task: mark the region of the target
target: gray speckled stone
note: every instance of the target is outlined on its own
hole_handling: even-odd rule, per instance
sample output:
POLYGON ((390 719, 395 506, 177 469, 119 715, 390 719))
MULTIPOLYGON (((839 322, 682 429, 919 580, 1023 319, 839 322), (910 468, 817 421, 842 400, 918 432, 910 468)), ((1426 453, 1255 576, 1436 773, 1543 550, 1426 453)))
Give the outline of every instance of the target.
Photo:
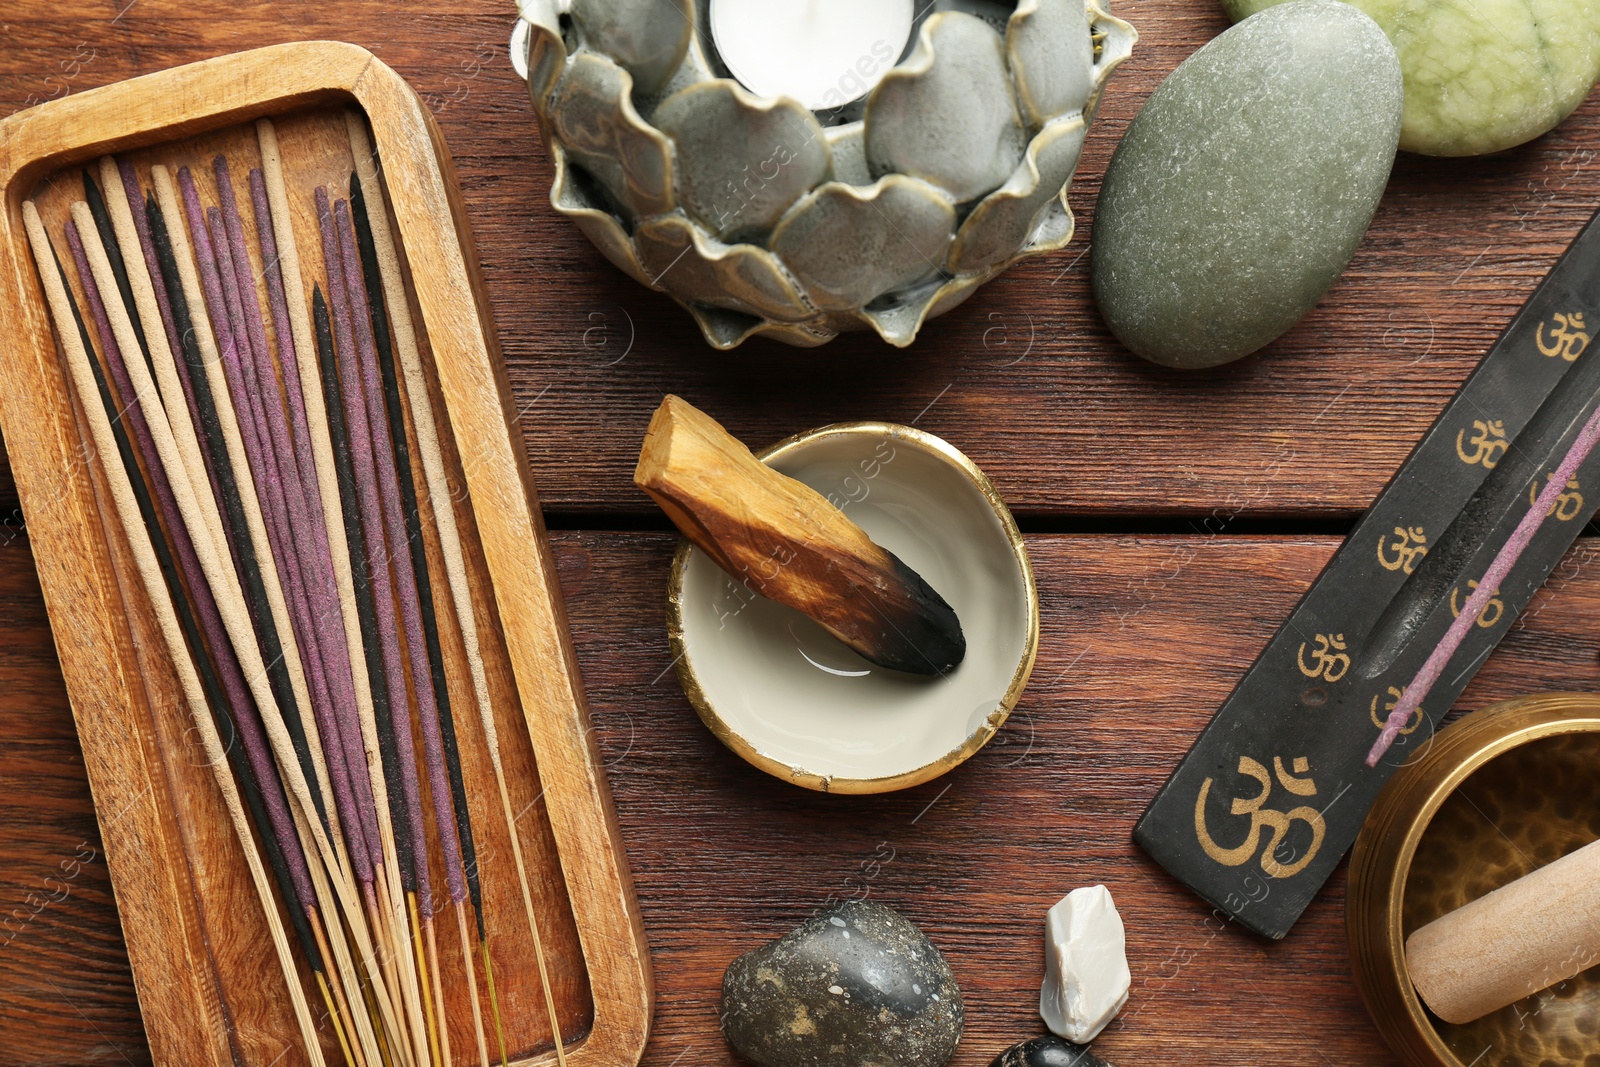
POLYGON ((1106 173, 1095 217, 1092 247, 1094 288, 1101 312, 1116 336, 1133 351, 1157 363, 1188 368, 1215 366, 1245 356, 1280 336, 1312 308, 1343 270, 1367 229, 1392 167, 1402 119, 1402 79, 1395 51, 1377 23, 1356 8, 1336 0, 1292 0, 1242 21, 1190 56, 1152 95, 1123 138, 1106 173))
POLYGON ((1003 1052, 991 1062, 990 1067, 1112 1067, 1108 1063, 1091 1052, 1087 1046, 1074 1044, 1054 1035, 1049 1035, 1015 1045, 1003 1052))
POLYGON ((961 995, 944 957, 910 921, 888 907, 868 901, 848 901, 817 916, 784 937, 738 957, 724 976, 722 1026, 727 1040, 739 1055, 759 1067, 944 1067, 961 1037, 964 1016, 961 995))

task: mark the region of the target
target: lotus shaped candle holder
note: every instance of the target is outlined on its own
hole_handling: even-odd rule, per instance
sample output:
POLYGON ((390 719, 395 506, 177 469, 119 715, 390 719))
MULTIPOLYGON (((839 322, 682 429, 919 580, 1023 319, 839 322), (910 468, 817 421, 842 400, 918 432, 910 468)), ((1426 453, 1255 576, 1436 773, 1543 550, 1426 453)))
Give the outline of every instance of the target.
POLYGON ((693 315, 711 346, 727 350, 758 334, 803 346, 819 346, 846 330, 870 328, 897 347, 911 344, 924 321, 950 310, 1017 259, 1063 248, 1075 230, 1066 192, 1104 84, 1138 39, 1135 30, 1091 0, 941 0, 919 5, 903 55, 884 47, 841 73, 838 105, 813 110, 787 96, 757 96, 734 78, 717 47, 706 0, 521 0, 510 55, 528 86, 554 170, 550 199, 614 264, 643 284, 672 296, 693 315), (887 71, 864 98, 848 100, 852 79, 881 59, 887 71))

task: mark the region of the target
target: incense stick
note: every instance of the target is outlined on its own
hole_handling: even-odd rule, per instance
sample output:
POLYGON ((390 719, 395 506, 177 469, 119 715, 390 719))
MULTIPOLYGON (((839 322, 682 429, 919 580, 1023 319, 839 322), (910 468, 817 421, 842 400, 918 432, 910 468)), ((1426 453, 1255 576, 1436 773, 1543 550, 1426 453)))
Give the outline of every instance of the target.
MULTIPOLYGON (((143 522, 123 455, 132 453, 125 436, 119 443, 100 394, 104 382, 98 384, 82 336, 67 327, 68 320, 76 320, 62 276, 46 265, 56 261, 35 205, 24 203, 24 219, 62 347, 123 528, 191 714, 197 728, 240 843, 251 840, 248 822, 235 784, 224 768, 227 758, 208 710, 201 683, 185 642, 152 542, 152 526, 143 522)), ((246 844, 243 850, 290 993, 291 1002, 309 1058, 320 1067, 324 1062, 307 1001, 296 979, 286 935, 277 919, 271 890, 257 853, 246 844)), ((93 267, 101 285, 113 280, 102 248, 93 267)), ((93 224, 85 207, 83 223, 93 224)), ((90 244, 99 245, 97 233, 90 244)))
MULTIPOLYGON (((87 204, 96 230, 100 235, 118 291, 125 306, 131 309, 134 305, 134 299, 124 259, 115 239, 114 231, 102 192, 88 169, 84 168, 80 173, 87 204)), ((148 358, 148 348, 142 325, 130 310, 130 320, 137 343, 137 350, 148 358)))
MULTIPOLYGON (((230 590, 233 615, 224 609, 232 638, 255 688, 257 705, 272 712, 264 716, 283 773, 289 776, 292 790, 315 818, 307 825, 327 868, 327 879, 341 906, 363 966, 381 985, 381 963, 390 954, 375 952, 360 900, 363 891, 354 876, 337 819, 337 805, 314 804, 308 781, 326 783, 328 771, 321 758, 323 746, 315 734, 315 716, 299 719, 304 747, 295 745, 274 694, 280 690, 286 694, 285 706, 295 710, 294 675, 282 668, 292 656, 281 653, 264 663, 261 652, 270 648, 294 649, 271 552, 255 552, 269 611, 255 610, 262 641, 260 650, 247 638, 250 612, 238 589, 230 590), (300 762, 308 757, 316 773, 315 778, 305 775, 300 762)), ((226 311, 210 316, 223 356, 206 365, 207 384, 227 445, 227 460, 218 469, 249 469, 239 421, 234 415, 224 368, 235 341, 226 311)), ((207 226, 199 220, 200 208, 194 182, 185 170, 179 175, 196 245, 203 302, 217 309, 226 309, 226 292, 222 288, 207 226)), ((251 544, 269 541, 250 478, 235 478, 233 495, 242 507, 251 544)), ((378 1013, 392 1024, 391 997, 386 993, 375 997, 378 1013)))
MULTIPOLYGON (((323 421, 329 433, 335 464, 341 511, 354 575, 352 597, 357 603, 357 615, 369 677, 383 678, 383 666, 376 612, 362 532, 353 468, 339 397, 338 371, 334 354, 328 305, 319 286, 314 287, 313 301, 317 347, 323 394, 327 399, 323 421)), ((404 830, 393 835, 392 842, 398 856, 399 883, 403 891, 415 893, 413 842, 403 780, 394 741, 394 728, 389 709, 389 692, 386 684, 373 687, 370 694, 380 741, 380 751, 391 822, 404 830)), ((313 409, 311 415, 314 420, 320 414, 313 409)))
MULTIPOLYGON (((500 797, 544 993, 545 1004, 560 1067, 565 1067, 566 1056, 531 888, 511 800, 479 638, 474 605, 436 423, 405 290, 396 244, 380 199, 368 213, 414 419, 432 509, 484 733, 500 797)), ((345 112, 347 133, 360 177, 379 191, 376 157, 364 124, 354 112, 345 112)), ((487 982, 494 989, 486 940, 482 943, 487 982)), ((502 1035, 502 1061, 505 1055, 502 1035)))
POLYGON ((372 886, 372 851, 367 845, 362 814, 354 790, 348 752, 338 720, 332 713, 334 701, 299 561, 294 550, 294 529, 307 522, 296 489, 299 473, 276 445, 272 398, 277 396, 276 381, 264 382, 259 369, 263 361, 270 361, 252 272, 243 243, 243 233, 226 164, 219 155, 215 165, 218 195, 223 207, 207 209, 211 243, 216 250, 220 279, 234 344, 222 346, 223 368, 236 411, 240 412, 246 450, 267 521, 268 541, 280 578, 285 580, 291 623, 311 690, 311 708, 319 734, 356 880, 365 888, 372 886))
MULTIPOLYGON (((414 474, 410 459, 404 404, 399 391, 379 263, 359 174, 353 172, 350 179, 350 207, 370 320, 370 335, 375 346, 404 523, 405 535, 436 712, 437 747, 442 749, 457 837, 454 850, 446 839, 445 860, 459 864, 461 874, 449 866, 452 902, 457 913, 463 959, 480 1062, 487 1067, 488 1054, 464 912, 465 899, 471 899, 480 942, 486 938, 482 894, 470 814, 438 628, 414 474)), ((441 812, 435 816, 443 829, 450 819, 441 812)), ((435 804, 441 801, 435 782, 435 804)), ((416 656, 415 644, 410 645, 412 657, 416 656)))
MULTIPOLYGON (((180 442, 192 433, 186 402, 179 394, 180 388, 173 363, 174 354, 168 343, 168 334, 162 320, 154 283, 143 254, 136 217, 143 207, 142 197, 127 195, 114 160, 108 155, 101 160, 102 179, 105 184, 105 203, 115 232, 112 242, 121 246, 132 303, 125 304, 133 321, 141 323, 145 340, 143 353, 153 371, 159 393, 150 399, 163 405, 166 416, 180 442)), ((209 480, 197 452, 181 451, 182 470, 199 491, 209 480)), ((200 499, 214 528, 217 522, 214 503, 202 495, 200 499)))
MULTIPOLYGON (((412 735, 389 567, 390 556, 376 494, 376 476, 370 436, 365 433, 365 399, 357 372, 348 295, 345 286, 346 270, 325 189, 317 189, 317 208, 329 279, 344 418, 353 464, 353 491, 360 508, 363 541, 376 611, 376 626, 382 657, 382 675, 388 694, 396 756, 411 843, 413 877, 417 899, 425 901, 432 897, 415 749, 412 735)), ((414 1017, 413 1026, 420 1044, 427 1040, 421 1017, 414 1017)))
MULTIPOLYGON (((222 457, 213 466, 229 491, 219 496, 234 529, 245 530, 242 502, 251 492, 248 480, 241 491, 234 485, 224 430, 231 430, 233 439, 238 438, 236 429, 221 422, 219 408, 228 406, 225 394, 220 405, 213 403, 206 368, 218 361, 195 259, 182 220, 183 214, 171 175, 164 167, 156 166, 151 171, 160 208, 151 222, 156 235, 169 234, 178 282, 167 284, 176 308, 190 314, 194 328, 182 330, 184 358, 189 370, 188 384, 211 455, 222 457), (168 231, 164 220, 167 215, 180 221, 168 231)), ((338 981, 333 984, 335 994, 355 1030, 353 1047, 367 1067, 378 1067, 379 1053, 371 1019, 365 1011, 353 1011, 344 990, 354 990, 358 1000, 360 987, 342 926, 336 925, 331 937, 324 930, 318 912, 336 915, 338 902, 317 862, 308 864, 319 910, 309 916, 318 944, 332 950, 338 981)), ((248 577, 256 603, 265 596, 252 550, 240 571, 248 577)), ((302 838, 310 840, 311 832, 300 825, 305 814, 296 811, 294 820, 302 838)), ((232 551, 241 541, 248 550, 250 534, 245 531, 229 546, 232 551)), ((242 603, 245 595, 236 583, 230 588, 234 599, 242 603)), ((301 763, 302 775, 314 781, 311 771, 301 763)))
MULTIPOLYGON (((279 255, 262 171, 251 170, 249 177, 257 228, 290 420, 286 426, 279 406, 268 403, 278 416, 271 427, 277 449, 292 456, 299 475, 296 530, 309 533, 310 543, 296 539, 317 629, 343 617, 309 432, 300 381, 299 357, 288 317, 288 304, 279 267, 279 255)), ((373 866, 380 866, 384 861, 371 782, 358 717, 355 691, 347 645, 342 640, 324 639, 321 647, 358 804, 373 866)), ((276 385, 269 361, 257 367, 262 389, 276 385)))
POLYGON ((399 873, 410 867, 409 855, 403 857, 394 830, 394 801, 399 789, 391 766, 392 748, 382 744, 367 654, 376 652, 375 643, 364 645, 352 568, 352 539, 359 548, 359 531, 353 539, 348 534, 349 515, 342 502, 320 373, 320 359, 303 295, 304 284, 276 132, 271 120, 262 118, 256 124, 264 181, 297 360, 312 359, 318 364, 285 383, 292 406, 298 402, 305 423, 296 422, 296 438, 309 438, 327 545, 332 562, 345 635, 346 659, 353 684, 372 797, 387 797, 388 803, 374 803, 387 876, 381 879, 386 890, 391 923, 397 927, 405 925, 404 899, 399 873))
MULTIPOLYGON (((126 420, 136 441, 178 559, 178 568, 171 571, 168 548, 140 480, 133 479, 133 489, 157 553, 188 645, 193 652, 204 692, 218 722, 227 727, 227 753, 269 861, 292 924, 321 991, 347 1061, 355 1064, 342 1017, 326 979, 324 955, 310 927, 317 901, 298 836, 260 724, 250 704, 245 682, 177 507, 115 339, 74 223, 68 220, 66 234, 113 379, 126 407, 113 420, 114 431, 126 420), (192 609, 177 576, 180 571, 194 605, 192 609), (204 654, 208 644, 216 662, 204 654)), ((161 310, 169 339, 179 337, 186 346, 194 343, 183 295, 176 290, 176 266, 161 216, 156 212, 150 246, 159 270, 152 276, 172 281, 173 297, 161 310)), ((123 458, 131 477, 138 468, 130 455, 123 458)), ((250 848, 249 838, 240 847, 250 848)))
POLYGON ((1409 718, 1418 708, 1505 579, 1555 507, 1556 501, 1600 440, 1600 407, 1590 416, 1557 468, 1504 545, 1500 549, 1453 622, 1397 702, 1366 759, 1367 767, 1374 767, 1392 745, 1409 718))
MULTIPOLYGON (((359 368, 366 407, 365 429, 376 473, 376 487, 385 538, 395 558, 394 577, 414 697, 423 740, 423 755, 451 901, 459 905, 466 899, 460 844, 445 765, 434 680, 422 651, 424 643, 414 557, 421 546, 411 542, 411 529, 404 517, 396 463, 405 443, 403 422, 398 443, 393 437, 377 355, 369 309, 370 301, 362 276, 349 204, 340 200, 333 207, 356 345, 353 355, 359 368)), ((434 901, 424 897, 422 917, 430 953, 430 969, 438 986, 437 938, 433 926, 434 901)))
POLYGON ((220 377, 230 359, 236 359, 236 339, 230 323, 216 259, 193 182, 186 169, 178 173, 195 248, 204 300, 219 351, 209 353, 203 374, 195 375, 193 383, 201 409, 213 408, 214 429, 208 425, 208 436, 222 437, 217 465, 224 504, 235 512, 234 530, 248 532, 232 546, 245 564, 245 591, 275 700, 285 717, 300 764, 315 771, 306 778, 318 786, 312 796, 318 816, 326 830, 333 820, 323 795, 332 790, 319 745, 313 750, 301 707, 308 705, 303 677, 297 685, 294 671, 299 665, 299 656, 290 654, 293 636, 272 553, 258 550, 270 540, 256 517, 260 510, 251 478, 237 476, 237 470, 250 471, 244 435, 254 430, 246 421, 227 417, 233 411, 226 382, 212 379, 213 372, 220 377))
MULTIPOLYGON (((168 287, 172 294, 182 293, 182 307, 192 315, 194 330, 185 331, 184 358, 189 370, 188 383, 205 440, 221 489, 220 499, 232 529, 239 532, 228 546, 245 580, 244 589, 234 580, 228 589, 232 601, 264 620, 263 648, 275 641, 275 620, 285 616, 271 611, 266 583, 272 563, 269 555, 261 568, 252 545, 265 536, 250 479, 235 480, 230 457, 242 457, 242 446, 225 387, 220 387, 220 362, 207 313, 205 294, 185 227, 179 222, 169 230, 178 281, 168 287), (214 383, 207 370, 219 375, 214 383)), ((371 1015, 366 1011, 347 935, 366 966, 372 954, 358 914, 348 930, 339 921, 326 931, 318 913, 336 918, 345 896, 334 888, 318 861, 308 864, 319 907, 309 918, 319 943, 332 949, 338 980, 333 987, 354 1029, 353 1046, 367 1067, 379 1067, 380 1053, 371 1015)), ((301 782, 315 783, 325 769, 308 766, 296 749, 280 710, 270 708, 273 717, 265 721, 287 785, 295 778, 283 763, 286 759, 298 769, 301 782)), ((184 215, 172 177, 164 166, 151 168, 160 209, 151 225, 157 233, 166 232, 165 216, 181 220, 184 215)), ((295 811, 295 827, 304 841, 317 838, 305 819, 318 819, 313 806, 295 811)), ((281 599, 274 581, 269 592, 281 599)), ((328 825, 319 821, 317 826, 326 833, 328 825)), ((200 204, 192 202, 197 217, 200 204)))

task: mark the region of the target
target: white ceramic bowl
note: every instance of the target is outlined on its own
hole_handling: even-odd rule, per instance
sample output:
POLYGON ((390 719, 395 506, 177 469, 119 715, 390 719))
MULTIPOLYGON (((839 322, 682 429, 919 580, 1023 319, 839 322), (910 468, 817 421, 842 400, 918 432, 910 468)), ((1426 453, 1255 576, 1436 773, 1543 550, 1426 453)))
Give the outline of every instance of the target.
POLYGON ((1038 600, 1031 564, 1015 523, 989 480, 960 452, 937 437, 908 427, 881 423, 835 424, 787 439, 758 454, 774 468, 811 486, 833 501, 874 540, 920 573, 955 609, 967 639, 967 656, 953 672, 935 679, 889 671, 867 662, 800 613, 758 596, 725 573, 686 540, 674 560, 669 585, 669 634, 682 687, 708 728, 739 755, 772 775, 815 790, 849 793, 883 792, 917 785, 950 770, 981 748, 1004 722, 1028 681, 1038 643, 1038 600))

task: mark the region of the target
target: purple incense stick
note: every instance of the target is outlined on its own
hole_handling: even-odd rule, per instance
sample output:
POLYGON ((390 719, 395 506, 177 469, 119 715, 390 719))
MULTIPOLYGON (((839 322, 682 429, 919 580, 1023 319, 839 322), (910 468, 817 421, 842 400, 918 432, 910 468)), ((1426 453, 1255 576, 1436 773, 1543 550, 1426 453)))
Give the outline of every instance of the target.
MULTIPOLYGON (((277 700, 320 820, 327 829, 326 803, 312 760, 302 714, 290 679, 281 641, 265 590, 258 551, 244 515, 236 478, 223 437, 215 398, 199 358, 195 359, 192 387, 202 411, 202 426, 219 460, 216 470, 225 494, 220 503, 231 516, 227 534, 233 538, 228 545, 248 592, 247 603, 256 630, 270 686, 277 700)), ((197 259, 203 303, 211 312, 210 319, 219 353, 232 351, 235 341, 225 311, 216 259, 195 184, 187 168, 180 168, 178 179, 197 259)), ((199 353, 186 349, 186 358, 199 353)))
MULTIPOLYGON (((285 553, 298 568, 307 600, 304 608, 338 726, 364 841, 374 868, 384 863, 370 776, 368 772, 348 648, 343 637, 342 613, 310 444, 299 391, 298 367, 264 181, 259 170, 251 171, 250 183, 269 303, 274 321, 274 332, 291 406, 300 412, 297 441, 293 439, 279 399, 278 381, 269 352, 259 351, 253 360, 258 408, 265 414, 266 436, 282 473, 290 527, 297 535, 285 545, 285 553)), ((231 188, 224 200, 232 200, 231 188)))
MULTIPOLYGON (((162 273, 154 245, 148 212, 155 209, 154 201, 147 201, 134 168, 123 159, 118 164, 126 196, 163 324, 191 420, 195 425, 199 425, 200 416, 186 360, 180 358, 183 342, 178 330, 171 296, 162 273)), ((215 458, 202 446, 202 456, 214 498, 221 499, 215 470, 215 458)))
POLYGON ((1597 408, 1531 507, 1493 560, 1467 602, 1396 704, 1366 759, 1367 767, 1374 767, 1391 746, 1408 719, 1420 705, 1483 611, 1555 506, 1557 499, 1600 440, 1600 408, 1597 408))
POLYGON ((242 292, 237 281, 237 249, 233 248, 221 213, 215 206, 207 211, 212 243, 218 254, 221 284, 236 343, 222 354, 223 371, 241 421, 252 424, 252 432, 243 436, 268 529, 268 540, 284 590, 292 626, 297 636, 311 693, 311 703, 356 877, 363 885, 372 882, 371 852, 365 837, 365 820, 360 813, 342 731, 332 711, 333 706, 316 630, 293 550, 295 518, 263 409, 266 400, 245 374, 255 357, 252 350, 237 345, 240 336, 250 333, 250 308, 260 320, 252 283, 249 293, 242 292), (221 266, 234 258, 235 272, 221 266))
MULTIPOLYGON (((254 480, 263 498, 263 518, 267 521, 269 548, 281 574, 292 580, 296 573, 286 567, 281 551, 282 498, 269 495, 277 470, 268 466, 251 403, 253 398, 242 382, 238 344, 244 329, 234 271, 221 269, 218 261, 231 262, 218 209, 210 209, 214 228, 198 217, 201 210, 193 179, 186 168, 180 171, 179 180, 195 239, 202 285, 217 337, 220 358, 230 393, 234 396, 247 461, 256 475, 254 480), (272 536, 274 525, 279 526, 277 539, 272 536)), ((319 730, 335 802, 340 811, 358 881, 371 882, 370 857, 359 818, 348 817, 356 811, 348 771, 336 724, 329 719, 323 702, 313 699, 311 710, 319 730)), ((291 590, 288 598, 291 608, 305 602, 291 590)), ((314 662, 306 663, 314 685, 318 684, 314 662)), ((259 605, 261 613, 268 613, 267 604, 259 605)))
MULTIPOLYGON (((147 216, 140 210, 144 203, 144 193, 132 165, 119 159, 118 166, 132 218, 171 352, 178 353, 181 349, 181 341, 177 334, 168 291, 156 258, 147 216)), ((179 375, 187 377, 187 369, 178 361, 179 375)), ((109 189, 106 195, 115 195, 109 189)))
POLYGON ((348 202, 341 199, 334 205, 349 304, 352 310, 366 406, 367 426, 377 470, 384 526, 389 544, 404 564, 396 563, 395 574, 413 684, 419 710, 427 770, 452 902, 463 903, 467 895, 444 755, 439 715, 430 668, 424 654, 425 643, 418 592, 409 552, 422 546, 409 546, 377 354, 370 317, 363 313, 369 306, 348 202))
POLYGON ((377 614, 385 686, 389 697, 395 747, 400 767, 402 792, 414 855, 413 874, 420 905, 431 915, 431 887, 414 741, 411 732, 409 710, 389 566, 390 553, 385 542, 371 439, 366 430, 366 407, 357 362, 348 291, 342 282, 346 269, 325 187, 316 189, 316 202, 330 287, 342 397, 362 519, 362 532, 377 614))
POLYGON ((123 412, 145 463, 205 637, 212 650, 239 735, 263 799, 272 832, 283 854, 300 907, 307 910, 317 907, 305 857, 288 810, 286 798, 244 676, 179 509, 115 337, 76 226, 68 220, 65 233, 117 392, 122 397, 123 412))

